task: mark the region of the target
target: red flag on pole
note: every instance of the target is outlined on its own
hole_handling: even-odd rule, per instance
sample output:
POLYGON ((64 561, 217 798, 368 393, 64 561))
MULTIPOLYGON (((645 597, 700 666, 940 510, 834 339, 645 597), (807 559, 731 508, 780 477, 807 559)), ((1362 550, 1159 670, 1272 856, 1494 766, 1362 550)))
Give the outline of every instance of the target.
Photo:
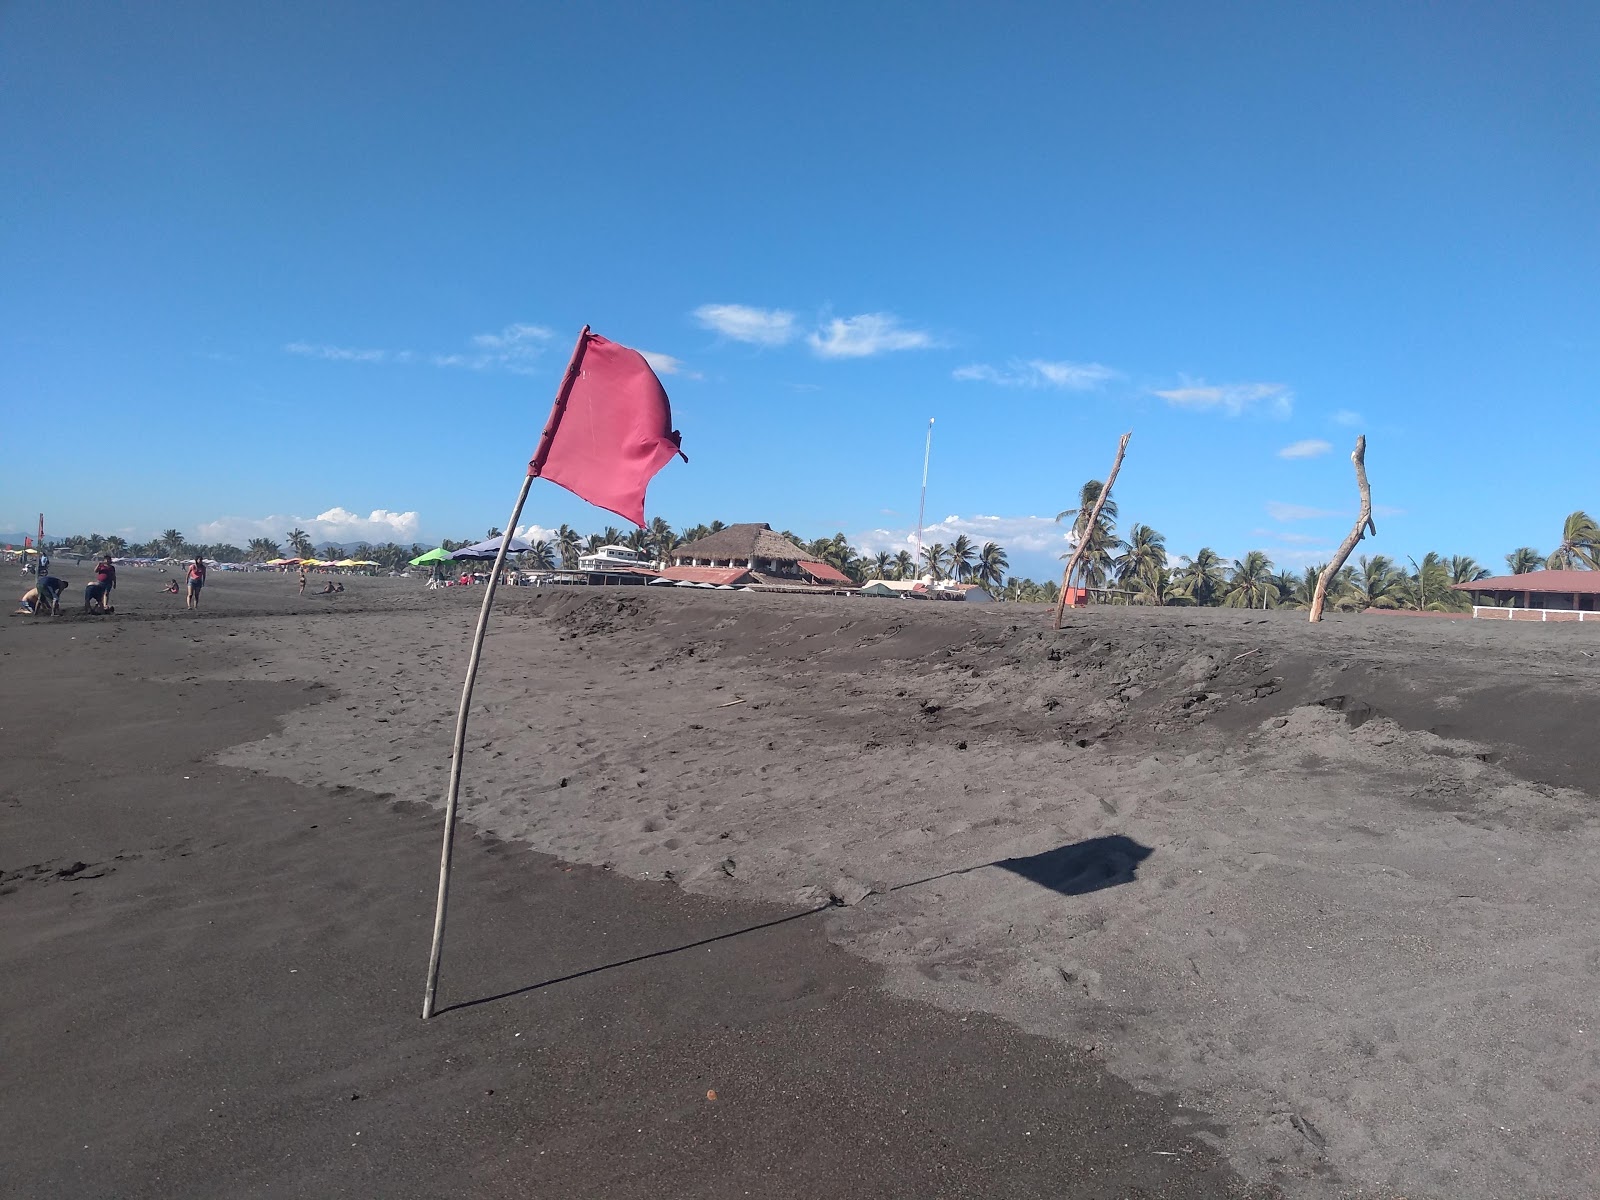
POLYGON ((670 402, 658 378, 641 353, 593 334, 585 326, 528 473, 552 481, 589 502, 643 527, 644 499, 648 482, 673 456, 682 454, 679 433, 672 428, 670 402))

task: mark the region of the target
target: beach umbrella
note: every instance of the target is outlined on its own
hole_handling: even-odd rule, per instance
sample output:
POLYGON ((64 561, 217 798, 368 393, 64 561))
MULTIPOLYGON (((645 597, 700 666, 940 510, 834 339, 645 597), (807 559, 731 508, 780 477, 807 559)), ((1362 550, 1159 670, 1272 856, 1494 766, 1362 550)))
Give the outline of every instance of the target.
MULTIPOLYGON (((452 557, 458 559, 494 559, 499 553, 502 539, 497 537, 457 550, 452 557)), ((531 551, 533 547, 530 543, 513 535, 509 540, 506 552, 512 554, 531 551)))
POLYGON ((452 554, 441 547, 429 551, 411 560, 409 565, 418 566, 429 565, 434 563, 448 561, 452 558, 452 554))

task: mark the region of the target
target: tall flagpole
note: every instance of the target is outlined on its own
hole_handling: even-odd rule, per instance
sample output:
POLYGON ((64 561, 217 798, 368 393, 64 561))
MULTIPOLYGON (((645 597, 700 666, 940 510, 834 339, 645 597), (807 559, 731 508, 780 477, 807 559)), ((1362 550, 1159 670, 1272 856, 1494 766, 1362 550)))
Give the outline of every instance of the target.
POLYGON ((926 493, 931 452, 931 440, 935 418, 930 417, 925 448, 925 456, 916 540, 916 561, 913 568, 920 574, 923 545, 923 531, 924 525, 926 493))
POLYGON ((533 481, 548 455, 550 443, 563 415, 570 392, 580 370, 582 357, 590 331, 587 325, 581 330, 536 452, 508 520, 486 588, 472 644, 455 729, 446 802, 438 895, 422 1017, 426 1021, 434 1014, 452 861, 453 836, 457 817, 460 782, 469 708, 492 604, 509 545, 533 481))

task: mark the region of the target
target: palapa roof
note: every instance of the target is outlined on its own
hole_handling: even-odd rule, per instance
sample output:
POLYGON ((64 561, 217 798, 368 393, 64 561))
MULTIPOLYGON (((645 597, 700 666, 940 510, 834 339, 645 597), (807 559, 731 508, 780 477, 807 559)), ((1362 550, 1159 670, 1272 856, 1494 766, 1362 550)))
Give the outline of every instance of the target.
POLYGON ((710 535, 676 547, 672 552, 672 558, 701 558, 717 560, 740 560, 759 558, 787 562, 812 561, 815 556, 790 540, 773 531, 767 523, 743 523, 730 526, 710 535))
POLYGON ((1512 575, 1490 577, 1451 586, 1455 590, 1471 592, 1482 591, 1546 593, 1561 594, 1600 594, 1600 571, 1588 570, 1548 570, 1512 575))

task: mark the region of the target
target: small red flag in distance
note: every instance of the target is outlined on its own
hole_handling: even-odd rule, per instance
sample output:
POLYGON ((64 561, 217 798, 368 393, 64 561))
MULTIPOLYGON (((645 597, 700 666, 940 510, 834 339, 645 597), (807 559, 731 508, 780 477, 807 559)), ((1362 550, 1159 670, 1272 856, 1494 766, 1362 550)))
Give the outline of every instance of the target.
POLYGON ((672 429, 670 403, 659 380, 641 353, 584 330, 575 351, 566 381, 529 469, 530 475, 550 480, 588 501, 642 527, 644 523, 644 498, 649 481, 676 455, 681 455, 679 432, 672 429))

